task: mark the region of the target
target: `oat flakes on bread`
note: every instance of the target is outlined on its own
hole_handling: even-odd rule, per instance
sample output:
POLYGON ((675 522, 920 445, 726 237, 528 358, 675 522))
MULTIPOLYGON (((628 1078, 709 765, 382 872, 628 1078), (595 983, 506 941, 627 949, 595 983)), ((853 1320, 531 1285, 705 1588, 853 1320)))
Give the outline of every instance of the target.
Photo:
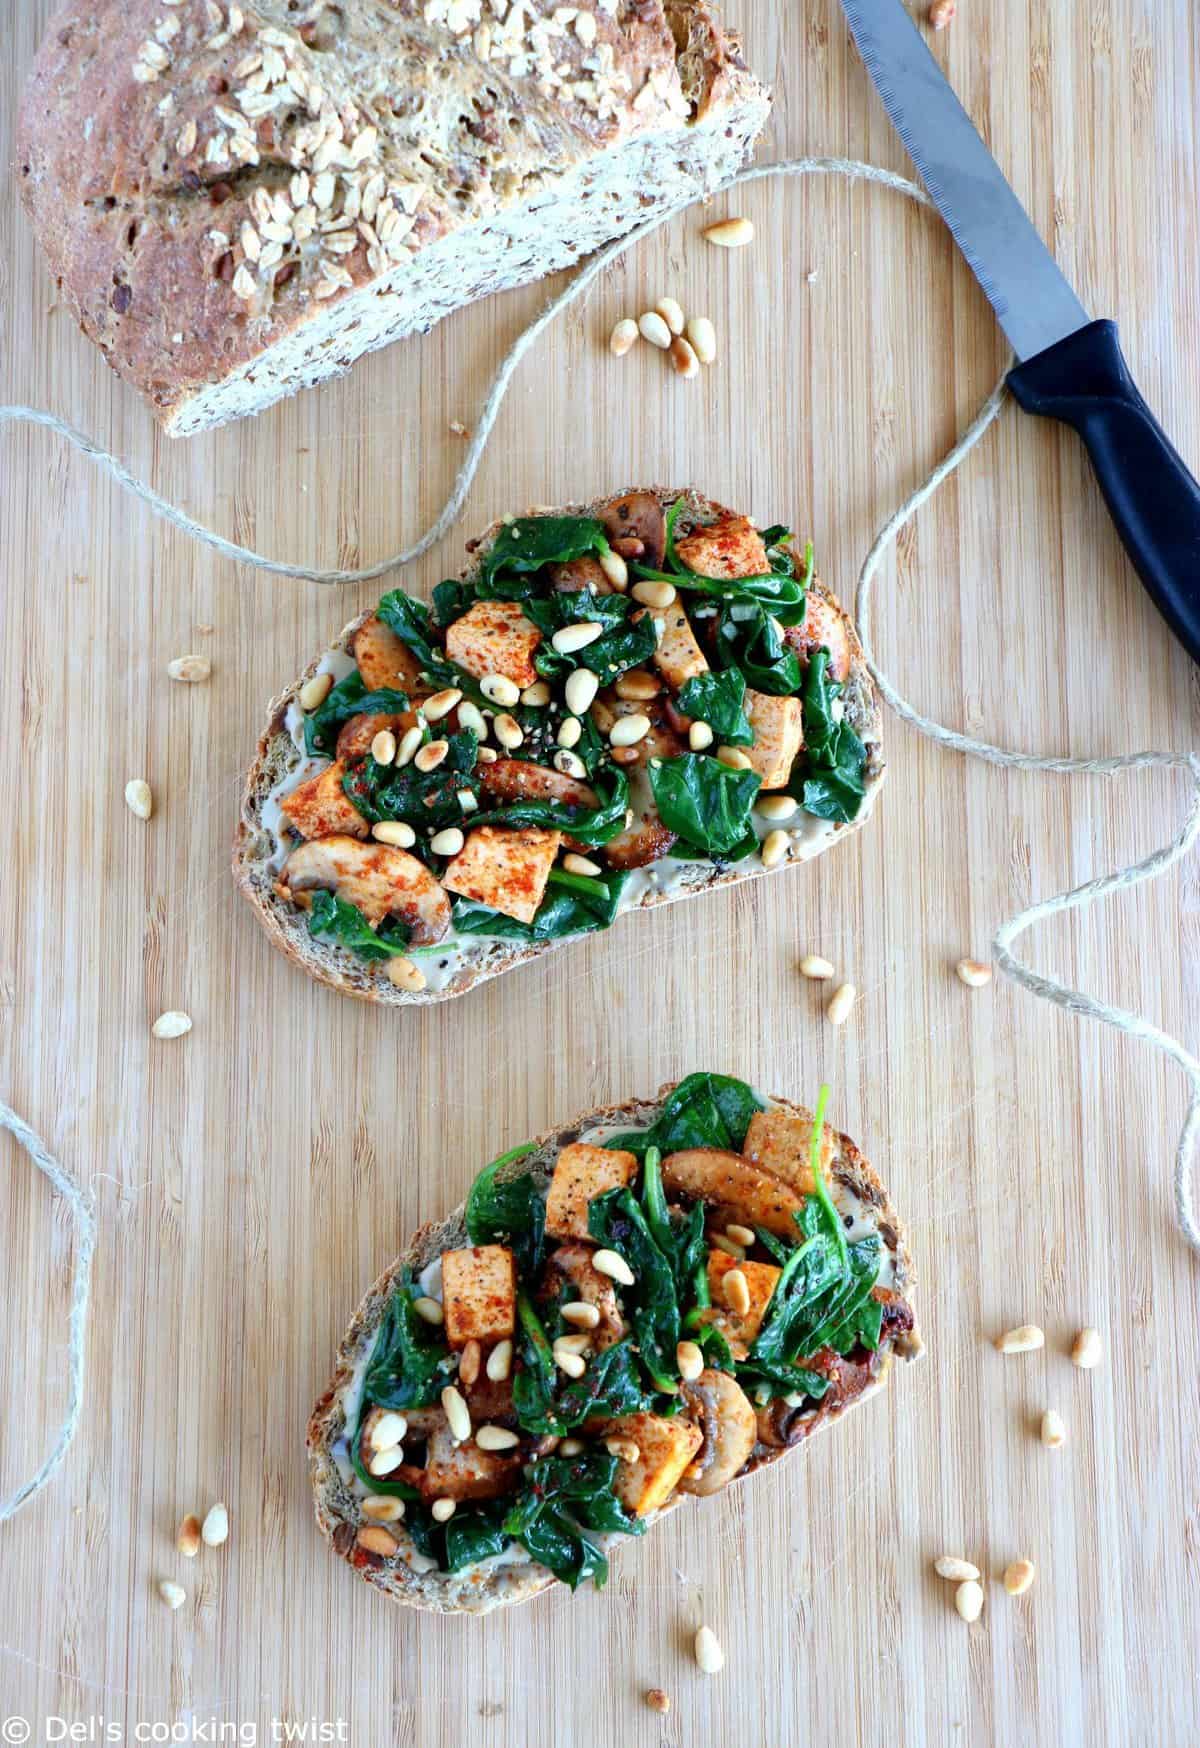
POLYGON ((583 0, 568 9, 543 0, 70 0, 50 23, 25 87, 15 148, 23 200, 62 296, 114 369, 144 395, 170 435, 184 435, 254 412, 477 298, 565 267, 644 220, 713 191, 741 166, 766 120, 770 99, 743 62, 739 43, 704 0, 583 0))
POLYGON ((584 933, 609 926, 620 915, 777 870, 819 853, 865 822, 884 776, 878 701, 850 617, 812 573, 812 557, 780 526, 763 529, 695 492, 653 489, 497 522, 474 544, 465 571, 435 589, 432 610, 397 589, 349 624, 331 648, 273 702, 247 781, 234 849, 234 875, 273 942, 313 976, 348 994, 390 1003, 442 1001, 584 933))
POLYGON ((440 1224, 424 1226, 360 1304, 307 1429, 319 1529, 361 1577, 397 1601, 432 1611, 478 1613, 531 1598, 554 1583, 604 1582, 619 1537, 643 1532, 663 1511, 710 1496, 783 1456, 885 1385, 894 1353, 911 1360, 922 1350, 912 1308, 913 1267, 901 1226, 880 1181, 853 1143, 797 1104, 763 1097, 735 1078, 698 1072, 646 1099, 595 1110, 497 1160, 478 1177, 466 1203, 440 1224), (728 1286, 736 1268, 744 1291, 728 1286))

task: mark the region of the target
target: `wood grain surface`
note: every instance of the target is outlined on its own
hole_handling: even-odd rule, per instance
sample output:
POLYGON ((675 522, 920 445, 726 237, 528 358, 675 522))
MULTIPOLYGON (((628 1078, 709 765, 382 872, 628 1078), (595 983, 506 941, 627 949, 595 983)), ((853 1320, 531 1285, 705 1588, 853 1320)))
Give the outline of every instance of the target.
MULTIPOLYGON (((639 918, 441 1009, 380 1014, 311 984, 271 951, 227 874, 239 785, 268 697, 374 593, 263 579, 187 545, 44 432, 0 435, 0 816, 8 821, 0 921, 0 1090, 95 1191, 101 1219, 84 1425, 56 1484, 0 1534, 0 1714, 31 1719, 33 1743, 62 1739, 57 1717, 107 1740, 270 1740, 270 1719, 325 1721, 356 1747, 630 1743, 1166 1745, 1195 1742, 1200 1542, 1197 1265, 1170 1224, 1169 1177, 1184 1088, 1159 1057, 1002 985, 966 992, 951 967, 1019 906, 1164 842, 1186 802, 1183 780, 1156 772, 1107 781, 1004 774, 944 752, 889 722, 890 781, 869 830, 814 866, 639 918), (480 1622, 409 1617, 352 1580, 314 1531, 302 1447, 304 1422, 354 1304, 415 1224, 452 1206, 491 1154, 594 1103, 643 1092, 702 1065, 802 1098, 833 1082, 832 1115, 877 1163, 912 1231, 928 1357, 836 1433, 728 1498, 681 1512, 619 1558, 606 1594, 556 1595, 480 1622), (850 1024, 835 1032, 795 967, 803 950, 826 953, 862 992, 850 1024), (968 1555, 988 1573, 984 1618, 968 1629, 929 1564, 944 1549, 968 1555), (229 1544, 189 1565, 172 1548, 176 1520, 220 1497, 231 1509, 229 1544), (1001 1360, 990 1338, 1026 1319, 1045 1325, 1044 1353, 1001 1360), (703 1617, 728 1651, 721 1678, 701 1677, 688 1648, 703 1617), (1106 1363, 1084 1375, 1066 1357, 1080 1323, 1104 1331, 1106 1363), (194 649, 212 657, 211 684, 170 684, 167 660, 194 649), (1032 1593, 1009 1600, 997 1577, 1018 1554, 1039 1566, 1032 1593), (131 775, 153 783, 157 812, 142 825, 121 799, 131 775), (178 1006, 196 1022, 182 1042, 153 1042, 154 1016, 178 1006), (1047 1452, 1035 1432, 1048 1405, 1066 1417, 1067 1447, 1047 1452), (164 1575, 185 1583, 188 1603, 171 1615, 154 1591, 164 1575), (675 1701, 665 1720, 643 1704, 655 1684, 675 1701)), ((522 367, 458 531, 404 582, 427 592, 494 513, 647 481, 682 482, 815 536, 823 575, 847 596, 875 527, 960 432, 1004 364, 993 316, 937 220, 884 191, 825 182, 759 185, 727 206, 755 219, 757 245, 732 255, 705 246, 693 211, 620 263, 522 367), (648 347, 616 362, 603 345, 612 321, 669 291, 716 322, 722 356, 697 384, 676 380, 648 347)), ((957 480, 920 516, 880 584, 878 646, 894 678, 934 716, 1018 747, 1086 755, 1197 744, 1197 685, 1122 556, 1075 438, 1010 410, 957 480)), ((1141 386, 1192 468, 1200 467, 1197 22, 1188 0, 965 0, 935 50, 1088 308, 1116 317, 1141 386)), ((65 413, 202 520, 271 554, 353 566, 409 541, 440 507, 493 367, 547 290, 502 296, 252 422, 173 446, 57 307, 9 181, 0 200, 3 394, 65 413)), ((36 1467, 63 1409, 71 1237, 65 1212, 9 1141, 1 1142, 0 1495, 36 1467)), ((908 170, 831 0, 732 8, 778 98, 762 156, 839 152, 908 170)), ((1036 933, 1036 963, 1197 1040, 1197 869, 1036 933)), ((49 7, 7 0, 0 138, 49 7)))

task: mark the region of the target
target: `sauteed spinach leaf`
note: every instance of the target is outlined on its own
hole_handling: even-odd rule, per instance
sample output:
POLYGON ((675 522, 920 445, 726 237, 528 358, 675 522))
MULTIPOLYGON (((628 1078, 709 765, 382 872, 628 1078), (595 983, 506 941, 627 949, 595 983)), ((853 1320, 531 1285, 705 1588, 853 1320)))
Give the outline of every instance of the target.
POLYGON ((470 899, 455 898, 453 902, 454 929, 461 934, 478 934, 533 942, 558 939, 606 928, 615 920, 627 874, 614 872, 595 877, 574 875, 555 867, 548 877, 546 892, 531 924, 526 924, 470 899))
POLYGON ((649 764, 649 778, 658 811, 665 825, 683 841, 683 850, 720 860, 739 859, 756 848, 751 819, 752 806, 762 780, 753 770, 735 770, 712 757, 691 753, 649 764))
POLYGON ((831 707, 842 691, 841 685, 829 678, 829 652, 821 647, 810 659, 802 696, 805 746, 790 788, 807 813, 844 823, 857 817, 865 792, 866 748, 847 721, 836 721, 831 707))
POLYGON ((322 755, 333 756, 339 730, 353 715, 367 713, 401 713, 407 710, 409 701, 406 693, 398 689, 386 688, 368 691, 359 672, 356 668, 334 685, 321 705, 304 718, 305 747, 310 756, 322 755))
POLYGON ((545 1201, 532 1173, 510 1174, 505 1169, 533 1151, 533 1143, 526 1143, 501 1155, 478 1175, 468 1195, 465 1211, 465 1224, 472 1245, 507 1244, 513 1249, 520 1275, 536 1272, 542 1261, 545 1223, 545 1201))
POLYGON ((327 890, 318 890, 313 893, 307 921, 310 934, 315 938, 327 938, 369 960, 384 961, 404 952, 410 934, 407 926, 393 918, 385 918, 376 930, 357 907, 327 890))
POLYGON ((440 1335, 421 1319, 413 1307, 414 1285, 410 1271, 405 1271, 401 1285, 391 1294, 364 1378, 363 1399, 377 1406, 392 1409, 426 1407, 437 1401, 442 1388, 452 1380, 455 1363, 440 1335))
POLYGON ((481 785, 474 771, 479 737, 471 730, 461 730, 448 737, 446 758, 430 772, 422 772, 414 766, 379 765, 372 754, 346 771, 342 783, 343 790, 363 816, 373 823, 381 820, 402 821, 426 829, 458 824, 467 818, 459 797, 465 793, 478 800, 481 785))
POLYGON ((744 706, 746 687, 745 678, 739 670, 731 667, 722 671, 705 673, 689 679, 680 690, 678 702, 680 711, 690 718, 708 723, 720 743, 731 745, 749 745, 754 743, 754 732, 747 718, 744 706))
POLYGON ((767 1101, 746 1083, 734 1077, 700 1071, 683 1078, 665 1100, 653 1125, 648 1130, 624 1132, 604 1141, 605 1147, 634 1152, 641 1160, 650 1146, 657 1147, 664 1156, 690 1147, 712 1147, 739 1152, 753 1114, 767 1108, 767 1101))
POLYGON ((561 830, 589 846, 604 844, 624 829, 625 815, 629 802, 629 781, 622 770, 614 768, 597 774, 591 785, 598 798, 596 807, 580 806, 551 798, 533 798, 505 803, 495 808, 472 815, 472 825, 493 824, 517 829, 532 826, 561 830))
POLYGON ((504 524, 481 560, 476 586, 479 596, 519 599, 524 597, 514 579, 539 570, 546 564, 564 562, 610 550, 604 525, 592 518, 557 516, 529 516, 504 524))

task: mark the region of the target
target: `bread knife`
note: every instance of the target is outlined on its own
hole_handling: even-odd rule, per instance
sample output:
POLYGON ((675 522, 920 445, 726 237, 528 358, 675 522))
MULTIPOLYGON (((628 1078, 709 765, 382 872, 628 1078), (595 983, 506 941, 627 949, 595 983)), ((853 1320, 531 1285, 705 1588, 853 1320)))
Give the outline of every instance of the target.
POLYGON ((1140 395, 1122 353, 1115 322, 1090 318, 1044 244, 950 86, 901 0, 842 0, 843 11, 875 88, 945 223, 985 293, 1020 362, 1008 375, 1007 384, 1024 411, 1060 420, 1078 432, 1124 548, 1158 609, 1192 659, 1200 663, 1200 488, 1140 395))

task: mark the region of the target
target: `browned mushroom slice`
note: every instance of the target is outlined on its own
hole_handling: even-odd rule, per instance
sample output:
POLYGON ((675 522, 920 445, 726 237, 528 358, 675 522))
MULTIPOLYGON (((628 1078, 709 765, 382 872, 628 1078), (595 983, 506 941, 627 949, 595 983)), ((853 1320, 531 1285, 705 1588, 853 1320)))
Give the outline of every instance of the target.
POLYGON ((620 870, 630 870, 645 866, 668 854, 676 841, 676 835, 665 826, 652 804, 633 824, 608 841, 602 848, 608 867, 620 870))
POLYGON ((501 758, 490 764, 481 765, 476 773, 487 793, 502 800, 553 799, 583 808, 594 808, 598 803, 598 796, 587 784, 550 768, 528 761, 501 758))
POLYGON ((653 569, 661 569, 665 558, 665 518, 657 496, 648 492, 633 492, 613 501, 597 512, 610 541, 621 554, 653 569), (640 543, 642 550, 637 552, 630 543, 640 543))
POLYGON ((759 1225, 780 1236, 795 1237, 798 1230, 793 1216, 802 1210, 804 1199, 778 1180, 748 1164, 739 1154, 715 1148, 693 1148, 668 1155, 662 1162, 663 1182, 667 1189, 735 1212, 739 1220, 750 1226, 759 1225))
POLYGON ((546 1267, 545 1292, 548 1297, 556 1297, 564 1283, 569 1283, 575 1298, 597 1308, 601 1319, 592 1334, 593 1345, 598 1349, 608 1348, 623 1336, 625 1329, 612 1280, 595 1268, 592 1261, 593 1247, 579 1239, 561 1245, 549 1255, 546 1267))
POLYGON ((395 916, 408 926, 412 945, 429 945, 443 938, 450 926, 451 910, 447 894, 421 860, 397 848, 336 835, 304 843, 291 853, 284 867, 281 885, 285 895, 295 898, 317 889, 331 890, 347 902, 356 906, 374 927, 387 916, 395 916))
POLYGON ((577 559, 551 564, 549 569, 552 585, 557 592, 576 592, 587 589, 597 595, 606 595, 614 592, 610 582, 596 558, 589 555, 577 559))
POLYGON ((843 617, 834 604, 811 589, 807 594, 806 617, 801 624, 787 628, 784 633, 785 641, 807 661, 817 648, 824 647, 830 651, 829 677, 843 683, 849 674, 851 656, 850 635, 843 617))
POLYGON ((736 1476, 749 1458, 757 1439, 757 1421, 754 1409, 736 1380, 726 1372, 706 1368, 695 1381, 681 1386, 685 1415, 702 1430, 704 1441, 692 1463, 679 1482, 681 1491, 703 1496, 717 1492, 736 1476))
POLYGON ((398 736, 417 721, 415 712, 394 713, 380 712, 355 714, 345 722, 339 733, 336 745, 337 758, 345 765, 366 757, 377 734, 388 729, 398 736))
POLYGON ((351 648, 363 682, 369 691, 395 687, 410 694, 429 690, 419 681, 420 666, 415 656, 395 633, 377 615, 372 615, 354 635, 351 648))

